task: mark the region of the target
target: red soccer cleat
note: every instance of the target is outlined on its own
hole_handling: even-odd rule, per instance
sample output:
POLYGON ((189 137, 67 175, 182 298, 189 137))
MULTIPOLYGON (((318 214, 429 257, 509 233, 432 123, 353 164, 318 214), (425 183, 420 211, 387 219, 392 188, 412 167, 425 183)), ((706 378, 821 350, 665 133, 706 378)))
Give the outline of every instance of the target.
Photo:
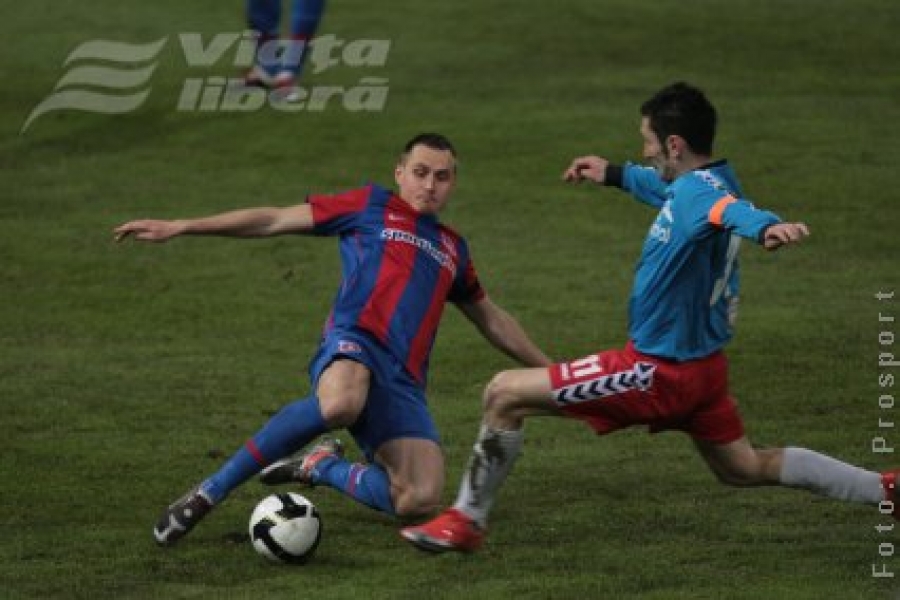
POLYGON ((895 519, 900 520, 900 490, 898 490, 898 476, 900 476, 900 469, 896 469, 885 472, 881 474, 881 480, 885 493, 885 500, 893 503, 894 507, 892 513, 895 519))
POLYGON ((421 550, 429 552, 438 553, 449 551, 472 552, 480 548, 484 541, 485 531, 472 519, 462 512, 454 508, 449 508, 430 521, 416 526, 412 526, 401 529, 400 533, 402 537, 421 550))

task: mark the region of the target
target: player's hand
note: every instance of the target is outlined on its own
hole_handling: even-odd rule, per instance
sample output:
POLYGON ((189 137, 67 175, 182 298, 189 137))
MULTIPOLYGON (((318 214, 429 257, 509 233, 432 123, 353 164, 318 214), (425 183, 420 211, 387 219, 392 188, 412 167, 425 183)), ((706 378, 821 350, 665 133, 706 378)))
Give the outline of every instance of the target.
POLYGON ((564 173, 562 177, 564 181, 575 183, 580 183, 587 179, 602 185, 605 181, 606 168, 609 161, 603 158, 596 156, 585 156, 574 159, 564 173))
POLYGON ((114 229, 115 241, 120 242, 129 236, 133 236, 135 240, 157 242, 163 242, 182 233, 184 229, 182 222, 178 221, 152 220, 136 220, 121 225, 114 229))
POLYGON ((797 243, 810 234, 808 227, 803 223, 779 223, 770 226, 766 229, 763 238, 763 245, 768 250, 774 250, 786 244, 797 243))

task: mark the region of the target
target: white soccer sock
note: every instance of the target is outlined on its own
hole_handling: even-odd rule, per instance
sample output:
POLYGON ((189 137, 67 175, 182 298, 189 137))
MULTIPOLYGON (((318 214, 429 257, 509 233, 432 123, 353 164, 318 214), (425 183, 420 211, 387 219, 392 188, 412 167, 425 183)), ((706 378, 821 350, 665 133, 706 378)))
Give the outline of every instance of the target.
POLYGON ((819 453, 804 448, 788 447, 783 450, 783 460, 780 481, 785 485, 809 490, 815 493, 839 500, 871 504, 876 504, 884 500, 884 493, 879 473, 868 471, 819 453))
POLYGON ((510 472, 523 447, 524 429, 510 431, 494 430, 482 423, 478 438, 475 444, 463 477, 454 507, 471 517, 482 527, 486 526, 488 513, 493 505, 497 492, 510 472))

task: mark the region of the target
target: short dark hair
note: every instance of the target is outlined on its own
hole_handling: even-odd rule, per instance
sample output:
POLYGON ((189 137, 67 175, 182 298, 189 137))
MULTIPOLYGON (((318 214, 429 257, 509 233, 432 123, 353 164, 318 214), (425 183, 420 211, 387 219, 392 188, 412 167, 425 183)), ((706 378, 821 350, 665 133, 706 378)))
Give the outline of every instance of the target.
POLYGON ((700 154, 711 155, 716 130, 717 116, 715 109, 701 90, 684 82, 678 82, 665 87, 641 105, 641 115, 648 118, 650 128, 663 143, 670 135, 678 135, 684 139, 693 152, 700 154))
POLYGON ((415 147, 421 145, 425 146, 434 150, 449 151, 455 159, 457 156, 455 148, 448 138, 441 134, 435 133, 421 133, 414 137, 405 144, 401 157, 402 160, 405 160, 415 147))

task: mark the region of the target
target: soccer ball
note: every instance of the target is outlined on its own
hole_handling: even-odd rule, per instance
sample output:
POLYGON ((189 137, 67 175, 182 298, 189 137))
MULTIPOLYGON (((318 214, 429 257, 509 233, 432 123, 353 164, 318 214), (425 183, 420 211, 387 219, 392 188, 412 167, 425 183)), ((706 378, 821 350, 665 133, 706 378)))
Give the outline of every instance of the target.
POLYGON ((256 551, 263 556, 274 562, 296 564, 303 564, 313 555, 320 541, 322 530, 322 523, 316 508, 306 497, 295 493, 281 493, 268 496, 256 506, 250 518, 249 527, 250 538, 256 551))

